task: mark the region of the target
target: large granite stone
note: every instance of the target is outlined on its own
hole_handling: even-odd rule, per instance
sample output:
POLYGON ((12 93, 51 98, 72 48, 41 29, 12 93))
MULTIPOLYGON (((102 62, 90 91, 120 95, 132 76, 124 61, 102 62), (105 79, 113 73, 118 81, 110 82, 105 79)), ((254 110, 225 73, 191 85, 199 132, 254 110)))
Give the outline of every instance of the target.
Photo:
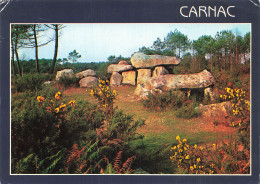
POLYGON ((124 71, 126 72, 122 72, 123 79, 122 84, 126 84, 135 85, 136 83, 135 79, 136 81, 136 72, 134 71, 124 71))
POLYGON ((80 87, 85 88, 91 88, 97 85, 98 85, 99 81, 97 77, 89 76, 87 77, 86 77, 82 79, 79 81, 80 87))
POLYGON ((178 65, 181 61, 181 60, 176 58, 176 57, 167 56, 155 55, 146 55, 142 53, 138 52, 133 55, 130 60, 132 65, 136 68, 152 68, 156 66, 165 65, 178 65))
POLYGON ((64 77, 71 78, 75 77, 74 72, 72 69, 63 69, 65 70, 58 71, 56 75, 56 80, 59 81, 60 79, 60 78, 64 77))

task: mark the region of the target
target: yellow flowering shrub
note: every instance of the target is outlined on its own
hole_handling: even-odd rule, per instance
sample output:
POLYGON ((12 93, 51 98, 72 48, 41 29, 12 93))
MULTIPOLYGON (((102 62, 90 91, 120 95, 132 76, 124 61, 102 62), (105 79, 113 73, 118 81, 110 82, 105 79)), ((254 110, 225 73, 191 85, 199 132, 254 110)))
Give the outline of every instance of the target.
POLYGON ((228 100, 231 102, 232 106, 232 113, 234 117, 235 118, 240 120, 230 122, 233 125, 231 126, 239 128, 238 129, 238 133, 241 139, 242 144, 247 148, 249 149, 250 141, 250 103, 249 101, 245 99, 246 95, 245 91, 242 89, 232 89, 227 87, 226 89, 227 95, 220 95, 220 97, 224 100, 228 100))
POLYGON ((60 91, 58 91, 54 96, 54 98, 52 99, 45 99, 44 97, 40 96, 37 97, 38 102, 45 108, 47 112, 56 114, 57 117, 65 117, 68 108, 66 107, 70 107, 74 105, 72 104, 75 104, 75 100, 72 100, 68 103, 67 104, 62 102, 61 99, 62 95, 60 91))
POLYGON ((212 163, 209 163, 204 160, 205 159, 204 148, 200 147, 199 148, 196 144, 193 146, 189 146, 191 145, 187 144, 187 139, 183 139, 183 140, 178 136, 177 135, 176 139, 178 143, 176 146, 171 147, 170 151, 172 153, 170 157, 171 161, 177 163, 177 167, 179 168, 180 172, 182 172, 190 174, 212 174, 215 172, 212 163))
POLYGON ((248 150, 244 149, 245 150, 240 150, 236 140, 231 139, 229 144, 223 142, 221 146, 216 145, 218 144, 205 145, 204 147, 196 145, 196 144, 192 146, 187 143, 187 139, 181 140, 178 135, 176 138, 178 144, 170 148, 171 155, 170 153, 170 159, 178 168, 178 173, 195 174, 245 174, 250 172, 250 154, 248 150))
POLYGON ((110 81, 106 80, 99 79, 99 83, 98 87, 94 88, 90 91, 91 96, 92 96, 98 100, 100 106, 105 109, 106 115, 107 116, 111 116, 113 113, 113 101, 117 95, 116 90, 112 90, 109 84, 109 82, 110 81))

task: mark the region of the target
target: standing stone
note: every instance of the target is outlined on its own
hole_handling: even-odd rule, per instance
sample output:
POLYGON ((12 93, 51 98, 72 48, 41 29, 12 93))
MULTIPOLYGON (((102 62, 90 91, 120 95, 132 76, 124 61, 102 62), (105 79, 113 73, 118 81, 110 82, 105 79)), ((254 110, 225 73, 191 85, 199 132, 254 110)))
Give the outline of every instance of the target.
POLYGON ((96 72, 94 70, 90 69, 86 70, 85 70, 76 74, 76 77, 79 78, 83 78, 89 76, 96 76, 96 72))
POLYGON ((156 77, 157 76, 169 74, 169 72, 166 68, 162 66, 158 66, 157 68, 156 66, 153 72, 153 77, 156 77))
POLYGON ((211 101, 213 101, 215 99, 215 95, 212 91, 212 88, 210 87, 208 87, 204 89, 204 97, 209 96, 211 101))
POLYGON ((72 78, 75 76, 73 70, 71 69, 63 69, 65 70, 58 71, 56 75, 56 80, 59 81, 59 79, 63 77, 72 78))
POLYGON ((126 84, 135 85, 136 84, 135 79, 136 81, 136 72, 134 71, 124 71, 126 72, 122 72, 123 79, 122 84, 126 84))
POLYGON ((146 97, 147 95, 148 97, 149 91, 150 90, 143 88, 143 86, 141 84, 137 84, 137 86, 134 92, 134 94, 142 98, 146 97))
POLYGON ((113 72, 110 79, 110 85, 121 85, 122 83, 122 79, 123 79, 122 75, 117 72, 113 72))
POLYGON ((151 69, 138 69, 138 71, 137 84, 139 84, 144 83, 141 81, 148 80, 151 76, 151 69))
POLYGON ((97 77, 89 76, 87 77, 86 77, 82 79, 79 81, 80 87, 85 88, 92 88, 94 86, 98 85, 99 81, 97 77))
POLYGON ((167 65, 180 65, 178 64, 182 61, 181 60, 176 58, 176 57, 167 56, 155 55, 146 55, 142 53, 138 52, 133 55, 130 60, 132 65, 136 68, 153 68, 154 66, 167 65))

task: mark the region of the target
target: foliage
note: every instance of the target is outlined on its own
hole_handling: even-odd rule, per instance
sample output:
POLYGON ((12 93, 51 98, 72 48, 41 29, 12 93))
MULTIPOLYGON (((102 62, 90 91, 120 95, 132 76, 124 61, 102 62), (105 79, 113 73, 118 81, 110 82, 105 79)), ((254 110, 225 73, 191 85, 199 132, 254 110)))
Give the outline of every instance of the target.
POLYGON ((179 136, 175 137, 178 142, 178 145, 172 147, 171 150, 173 153, 170 158, 176 164, 179 169, 179 172, 183 173, 196 174, 246 174, 250 173, 250 102, 245 99, 245 92, 241 89, 232 89, 228 87, 226 89, 226 94, 219 96, 224 100, 230 100, 232 107, 233 116, 239 120, 231 122, 233 127, 237 128, 237 134, 240 139, 235 139, 231 138, 229 143, 222 143, 222 145, 218 146, 216 144, 212 144, 212 146, 200 147, 198 148, 196 144, 192 147, 187 144, 187 139, 181 140, 179 136))
POLYGON ((168 33, 164 41, 167 48, 173 50, 171 51, 175 50, 175 53, 177 53, 177 48, 179 52, 179 55, 177 56, 181 57, 181 52, 187 50, 190 44, 190 42, 187 36, 183 34, 179 31, 176 28, 173 33, 172 31, 169 33, 168 33))
POLYGON ((185 92, 180 91, 176 90, 178 91, 168 91, 165 93, 150 93, 147 97, 147 99, 143 99, 142 102, 143 106, 149 109, 150 110, 155 110, 157 111, 164 110, 169 107, 175 110, 176 110, 176 116, 180 118, 182 118, 189 119, 194 117, 198 117, 200 113, 199 112, 197 108, 196 109, 197 103, 193 102, 187 98, 187 96, 183 93, 185 92))
POLYGON ((81 58, 81 55, 78 55, 80 54, 75 51, 77 50, 73 50, 73 51, 69 53, 68 60, 72 61, 74 64, 76 62, 78 58, 81 58))
POLYGON ((129 63, 130 62, 130 58, 126 57, 122 57, 120 54, 117 58, 115 55, 110 55, 107 59, 110 65, 111 64, 116 64, 123 60, 128 62, 129 63))
POLYGON ((187 144, 187 139, 183 139, 182 142, 179 136, 177 136, 176 139, 178 141, 178 145, 177 146, 173 146, 170 151, 173 151, 173 155, 169 157, 171 160, 177 162, 177 167, 179 168, 180 172, 182 172, 190 174, 213 174, 214 172, 214 164, 210 164, 205 161, 204 159, 206 159, 204 153, 203 148, 199 147, 195 144, 193 147, 187 144))
POLYGON ((48 80, 53 77, 50 75, 45 75, 33 74, 29 74, 21 77, 15 78, 17 79, 12 79, 12 84, 13 90, 17 92, 34 91, 38 91, 43 88, 42 87, 43 82, 48 80))
POLYGON ((165 93, 149 93, 149 96, 148 94, 147 99, 143 99, 142 102, 144 107, 145 107, 152 110, 164 110, 168 107, 170 107, 174 109, 177 109, 181 107, 183 103, 186 99, 186 97, 184 93, 180 91, 168 91, 165 93))
POLYGON ((245 148, 250 149, 250 102, 245 99, 245 97, 246 95, 244 90, 240 89, 236 89, 226 88, 227 95, 220 95, 220 97, 224 100, 230 100, 230 101, 232 104, 232 110, 234 117, 238 118, 238 121, 232 121, 232 126, 237 127, 238 131, 238 134, 240 138, 241 142, 245 148))
POLYGON ((116 95, 116 90, 112 90, 109 84, 109 82, 110 81, 106 80, 99 79, 99 83, 98 87, 91 90, 90 94, 95 98, 98 100, 100 107, 104 108, 105 109, 106 117, 108 118, 113 115, 114 111, 113 103, 114 103, 113 101, 115 98, 117 94, 116 95))
POLYGON ((171 153, 170 160, 174 163, 176 163, 178 168, 178 172, 182 173, 191 174, 244 174, 249 173, 249 168, 250 164, 249 153, 247 150, 240 150, 239 146, 237 141, 231 140, 229 144, 223 142, 221 146, 216 145, 218 144, 213 144, 209 146, 203 147, 202 146, 198 147, 197 145, 191 146, 187 143, 187 139, 181 140, 179 136, 177 136, 176 139, 179 143, 176 145, 171 148, 172 155, 171 153))
POLYGON ((129 158, 124 162, 122 163, 123 156, 122 155, 123 151, 119 151, 116 156, 111 163, 105 156, 103 160, 105 161, 107 165, 106 166, 104 169, 100 166, 99 167, 101 168, 100 171, 101 174, 130 174, 134 172, 135 171, 131 169, 131 166, 134 160, 135 160, 135 156, 133 156, 129 158))
MULTIPOLYGON (((12 173, 100 173, 101 169, 99 166, 105 157, 111 160, 120 150, 126 150, 126 155, 129 155, 127 147, 129 141, 141 138, 142 136, 136 133, 137 127, 144 125, 144 120, 134 121, 132 117, 123 113, 122 111, 115 111, 111 117, 105 119, 106 113, 104 109, 85 101, 64 100, 61 91, 39 91, 36 96, 35 92, 16 94, 12 96, 12 128, 12 173)), ((131 156, 122 163, 122 167, 116 173, 131 173, 130 166, 135 157, 131 156)))
POLYGON ((139 52, 141 52, 147 55, 160 55, 171 56, 175 56, 175 51, 174 51, 167 49, 159 50, 155 50, 151 48, 143 46, 142 48, 139 48, 139 52))
POLYGON ((186 104, 182 106, 176 111, 175 115, 176 113, 176 117, 181 118, 190 119, 194 117, 198 117, 200 114, 199 109, 196 107, 198 106, 197 103, 191 102, 187 102, 189 103, 184 103, 186 104))
POLYGON ((59 78, 58 84, 66 88, 69 87, 79 87, 79 84, 80 78, 74 77, 76 76, 71 77, 65 76, 63 76, 59 78))

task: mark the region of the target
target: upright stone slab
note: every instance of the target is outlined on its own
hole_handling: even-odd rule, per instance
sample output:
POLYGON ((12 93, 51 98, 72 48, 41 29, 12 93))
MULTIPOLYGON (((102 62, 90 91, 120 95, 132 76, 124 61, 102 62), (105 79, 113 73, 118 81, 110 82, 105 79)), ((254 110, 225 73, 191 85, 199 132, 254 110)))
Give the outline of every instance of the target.
POLYGON ((141 84, 137 84, 137 86, 134 92, 134 94, 142 98, 145 98, 143 97, 148 96, 149 92, 149 90, 144 88, 143 87, 141 84))
POLYGON ((122 84, 122 80, 123 78, 121 74, 117 72, 113 72, 110 79, 110 85, 117 85, 117 86, 122 84))
POLYGON ((142 84, 144 80, 148 80, 151 76, 151 69, 139 69, 137 70, 138 74, 137 79, 137 84, 142 84))
POLYGON ((59 81, 61 77, 62 79, 62 77, 73 78, 75 76, 74 73, 75 72, 71 69, 63 69, 65 70, 58 71, 56 75, 56 80, 59 81))
POLYGON ((155 55, 146 55, 142 53, 138 52, 133 55, 130 60, 132 65, 136 68, 152 68, 156 66, 167 65, 179 65, 181 61, 181 60, 176 58, 176 57, 167 56, 155 55))
POLYGON ((153 72, 153 77, 156 77, 157 76, 169 74, 169 72, 166 68, 162 66, 158 66, 157 68, 156 66, 153 72))
POLYGON ((126 84, 135 85, 136 84, 135 79, 136 81, 136 72, 134 71, 124 71, 126 72, 122 72, 123 79, 122 84, 126 84))
POLYGON ((215 95, 212 91, 212 88, 210 87, 206 88, 204 90, 204 97, 209 96, 211 101, 215 100, 215 95))

